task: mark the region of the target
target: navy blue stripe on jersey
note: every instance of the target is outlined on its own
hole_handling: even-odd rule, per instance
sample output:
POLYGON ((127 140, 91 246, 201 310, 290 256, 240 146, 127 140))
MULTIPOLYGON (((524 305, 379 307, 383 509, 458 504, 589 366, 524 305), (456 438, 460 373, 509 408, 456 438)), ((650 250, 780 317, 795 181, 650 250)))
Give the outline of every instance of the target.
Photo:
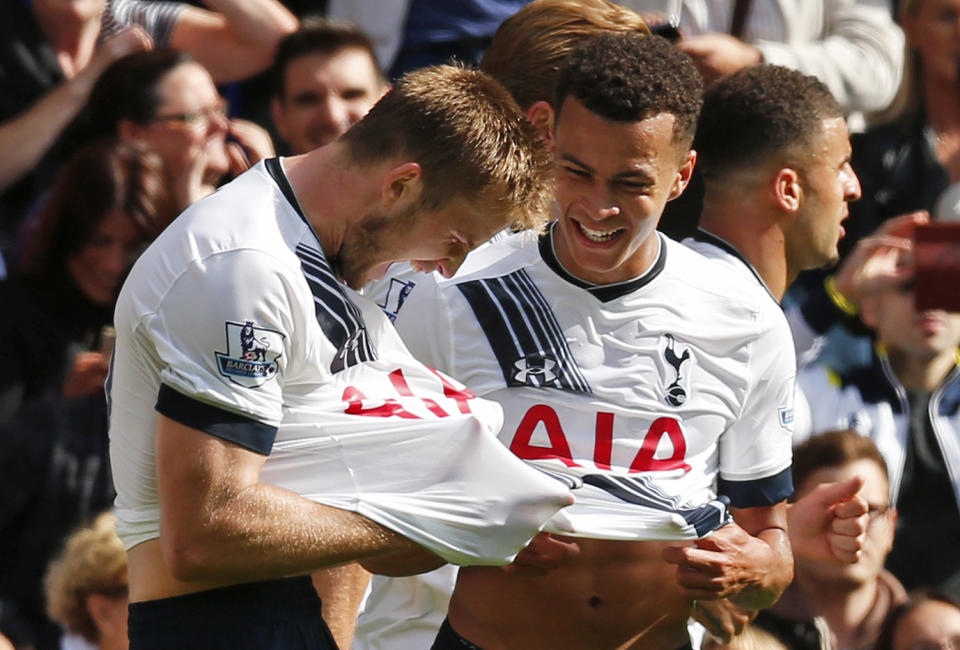
POLYGON ((231 442, 259 454, 269 455, 277 433, 277 427, 217 407, 194 399, 165 384, 161 384, 155 409, 161 414, 179 423, 231 442))
POLYGON ((602 302, 608 302, 629 294, 646 285, 658 276, 665 268, 667 249, 661 235, 659 254, 654 263, 649 270, 639 277, 622 282, 605 285, 598 285, 578 278, 565 269, 556 256, 553 243, 554 231, 556 226, 556 221, 550 225, 548 232, 541 236, 538 243, 541 256, 544 261, 551 270, 567 282, 585 290, 602 302))
POLYGON ((496 356, 507 387, 520 387, 553 388, 578 393, 590 393, 591 389, 575 361, 563 333, 549 305, 526 271, 522 269, 505 276, 464 282, 457 286, 470 305, 496 356))
POLYGON ((603 490, 626 502, 679 515, 701 536, 727 523, 730 517, 725 505, 725 498, 694 508, 681 508, 679 498, 666 496, 647 476, 630 477, 605 474, 591 474, 583 476, 583 482, 603 490))
POLYGON ((359 309, 346 295, 322 252, 299 243, 295 251, 301 262, 301 267, 314 299, 316 317, 325 335, 338 350, 331 364, 331 372, 335 373, 353 365, 376 359, 375 351, 368 335, 362 315, 359 309))
POLYGON ((788 498, 793 492, 791 469, 788 468, 773 476, 758 479, 743 481, 735 481, 718 478, 718 493, 727 497, 733 507, 744 508, 773 505, 788 498))

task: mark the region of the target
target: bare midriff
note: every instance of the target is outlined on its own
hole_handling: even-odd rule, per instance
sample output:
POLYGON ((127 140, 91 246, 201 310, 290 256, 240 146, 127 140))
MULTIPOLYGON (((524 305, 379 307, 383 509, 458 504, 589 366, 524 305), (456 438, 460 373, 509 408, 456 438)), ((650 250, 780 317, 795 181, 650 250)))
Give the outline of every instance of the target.
POLYGON ((681 647, 688 642, 687 621, 693 604, 678 592, 675 567, 662 559, 663 547, 674 543, 566 539, 580 544, 581 554, 560 567, 538 575, 528 575, 498 567, 472 567, 461 569, 456 592, 449 611, 451 625, 460 635, 487 650, 530 650, 563 648, 573 650, 651 649, 662 650, 681 647))

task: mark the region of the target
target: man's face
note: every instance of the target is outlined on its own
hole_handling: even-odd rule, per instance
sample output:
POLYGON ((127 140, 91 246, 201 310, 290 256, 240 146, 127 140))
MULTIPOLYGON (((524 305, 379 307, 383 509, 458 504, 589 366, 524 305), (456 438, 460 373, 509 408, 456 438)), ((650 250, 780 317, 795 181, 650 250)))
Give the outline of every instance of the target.
POLYGON ((463 262, 468 252, 509 226, 507 214, 496 217, 485 211, 481 214, 471 202, 458 198, 448 201, 438 209, 426 209, 418 204, 369 214, 346 235, 336 260, 337 273, 350 287, 359 288, 371 281, 382 277, 392 263, 409 261, 417 270, 424 272, 438 271, 445 277, 451 277, 463 262))
POLYGON ((351 47, 332 54, 312 53, 290 61, 285 71, 284 95, 282 99, 273 98, 272 115, 279 134, 290 145, 293 154, 305 153, 335 140, 364 116, 388 88, 378 74, 369 54, 363 49, 351 47))
POLYGON ((851 147, 846 122, 842 117, 822 120, 820 133, 816 135, 810 152, 803 156, 803 161, 799 166, 800 184, 803 194, 801 206, 786 234, 788 262, 795 271, 819 268, 836 262, 839 258, 837 245, 844 232, 841 222, 849 215, 848 202, 859 200, 861 193, 860 184, 850 164, 851 147))
POLYGON ((951 354, 960 344, 960 313, 951 313, 940 310, 916 311, 912 285, 906 285, 896 289, 889 289, 866 299, 862 307, 864 323, 876 330, 877 338, 892 354, 898 354, 924 362, 943 354, 951 354))
POLYGON ((836 584, 841 588, 852 589, 873 579, 880 573, 884 562, 892 547, 897 513, 890 508, 888 482, 877 463, 868 459, 860 459, 842 466, 822 468, 812 472, 796 490, 796 496, 800 498, 812 491, 819 484, 850 479, 856 476, 863 478, 864 484, 860 494, 869 504, 869 521, 860 559, 852 564, 798 559, 798 580, 803 580, 804 574, 819 581, 826 581, 836 584))
POLYGON ((666 202, 679 195, 689 178, 695 157, 692 152, 682 151, 673 141, 675 116, 664 113, 636 122, 613 122, 593 113, 574 97, 568 97, 564 102, 555 127, 554 155, 557 167, 557 202, 559 213, 554 233, 558 259, 568 271, 581 279, 598 284, 608 284, 631 279, 643 273, 654 260, 658 247, 655 231, 666 202))

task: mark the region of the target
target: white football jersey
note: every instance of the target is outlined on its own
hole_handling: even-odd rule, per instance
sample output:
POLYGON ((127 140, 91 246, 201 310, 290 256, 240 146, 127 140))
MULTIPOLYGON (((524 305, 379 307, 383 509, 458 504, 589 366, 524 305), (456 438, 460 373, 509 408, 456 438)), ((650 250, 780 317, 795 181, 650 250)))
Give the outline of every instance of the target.
POLYGON ((260 478, 326 504, 358 512, 406 536, 454 563, 493 564, 508 562, 569 499, 567 487, 516 460, 494 438, 501 422, 501 409, 413 359, 380 309, 336 278, 285 177, 278 158, 260 164, 180 216, 137 261, 121 293, 116 314, 118 336, 109 383, 111 458, 117 492, 118 531, 127 548, 160 535, 154 444, 156 413, 268 456, 260 478))
POLYGON ((423 277, 406 298, 395 325, 416 357, 461 381, 474 393, 501 403, 505 421, 499 438, 514 454, 546 472, 566 478, 577 500, 547 530, 606 539, 647 540, 687 539, 703 535, 727 520, 720 494, 737 507, 773 505, 790 495, 791 427, 795 368, 790 337, 782 317, 769 318, 775 302, 752 281, 662 236, 658 259, 644 276, 616 285, 594 286, 573 277, 557 262, 549 234, 539 238, 525 232, 481 251, 453 280, 423 277))

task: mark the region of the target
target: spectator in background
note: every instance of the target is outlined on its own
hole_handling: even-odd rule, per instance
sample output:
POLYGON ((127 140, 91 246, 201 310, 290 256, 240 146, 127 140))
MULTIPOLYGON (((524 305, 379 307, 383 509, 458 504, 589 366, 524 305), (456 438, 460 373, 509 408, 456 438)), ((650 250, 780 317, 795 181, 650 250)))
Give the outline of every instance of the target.
POLYGON ((855 431, 845 430, 824 433, 809 439, 794 449, 793 472, 795 489, 794 500, 804 497, 822 484, 859 477, 864 481, 860 495, 869 503, 869 520, 860 558, 852 565, 797 556, 794 581, 773 607, 760 613, 754 624, 776 634, 787 646, 796 650, 816 650, 824 646, 842 648, 868 648, 876 641, 883 621, 894 606, 906 600, 905 589, 890 572, 883 569, 883 564, 893 544, 897 512, 890 504, 890 489, 886 465, 875 444, 855 431))
POLYGON ((360 26, 364 32, 373 36, 381 65, 390 71, 390 77, 394 79, 407 71, 428 65, 448 62, 452 58, 468 64, 477 64, 500 24, 527 4, 530 0, 465 0, 454 3, 443 0, 332 0, 329 4, 329 16, 348 20, 360 26))
POLYGON ((356 27, 347 23, 325 20, 316 20, 305 24, 301 29, 287 36, 278 46, 273 69, 274 84, 271 105, 271 115, 278 134, 287 143, 290 155, 302 154, 333 141, 363 116, 390 87, 377 61, 369 38, 356 27))
POLYGON ((126 650, 129 645, 127 637, 127 619, 128 597, 126 552, 115 530, 116 518, 112 513, 102 513, 88 525, 77 530, 68 537, 60 554, 50 563, 43 583, 50 618, 60 624, 71 636, 82 638, 90 647, 99 650, 126 650))
POLYGON ((261 159, 274 155, 272 143, 265 131, 251 122, 228 119, 226 102, 219 94, 208 71, 190 55, 176 50, 160 49, 132 54, 117 61, 106 70, 93 88, 78 129, 87 138, 114 136, 122 140, 141 142, 157 153, 162 160, 165 179, 174 205, 170 206, 175 214, 203 196, 211 193, 226 174, 236 175, 261 159))
POLYGON ((189 51, 210 70, 217 82, 245 78, 269 66, 277 41, 297 27, 297 20, 276 0, 208 0, 210 11, 182 3, 135 0, 34 0, 5 2, 0 31, 0 148, 5 156, 0 168, 0 190, 19 179, 23 179, 0 196, 0 250, 9 257, 14 252, 17 229, 41 194, 48 188, 60 158, 48 153, 62 131, 82 107, 96 78, 110 63, 126 53, 149 47, 151 43, 189 51), (133 32, 117 33, 128 26, 135 26, 133 32))
POLYGON ((922 590, 912 594, 910 600, 891 613, 885 625, 880 639, 876 645, 874 650, 953 650, 960 647, 960 603, 956 599, 935 591, 922 590))
MULTIPOLYGON (((855 132, 865 128, 864 115, 885 109, 894 97, 901 78, 903 34, 893 19, 889 0, 752 0, 675 0, 672 5, 679 6, 679 25, 682 35, 677 46, 690 55, 707 82, 762 62, 780 65, 816 76, 828 87, 843 109, 855 132)), ((626 4, 640 10, 660 7, 665 3, 648 0, 627 0, 626 4)))
POLYGON ((122 280, 137 254, 172 216, 162 210, 165 192, 158 159, 135 144, 102 142, 82 150, 65 165, 47 204, 29 237, 22 269, 0 284, 0 304, 5 305, 0 334, 4 342, 3 375, 0 385, 0 499, 0 631, 22 646, 31 641, 41 650, 55 647, 59 630, 45 619, 40 583, 47 562, 70 528, 111 504, 114 494, 107 464, 106 410, 103 387, 109 363, 103 329, 112 323, 114 302, 122 280))
POLYGON ((960 181, 960 54, 960 0, 904 0, 901 4, 900 16, 906 37, 907 63, 902 86, 894 104, 885 116, 890 121, 869 131, 855 139, 853 164, 863 183, 864 197, 852 210, 848 225, 848 248, 857 240, 873 231, 883 222, 899 214, 922 209, 934 216, 937 202, 950 183, 960 181))
MULTIPOLYGON (((935 310, 917 311, 910 282, 880 290, 862 301, 861 316, 864 324, 873 330, 876 344, 869 365, 837 375, 827 366, 814 366, 800 373, 795 434, 798 440, 830 429, 851 428, 873 439, 883 455, 890 473, 891 499, 899 513, 895 544, 886 565, 910 590, 922 586, 939 588, 956 597, 960 596, 960 555, 956 551, 956 540, 960 538, 960 488, 952 478, 960 475, 960 363, 960 314, 935 310), (918 563, 920 556, 931 560, 918 563)), ((911 267, 910 255, 898 255, 900 266, 911 267)))

